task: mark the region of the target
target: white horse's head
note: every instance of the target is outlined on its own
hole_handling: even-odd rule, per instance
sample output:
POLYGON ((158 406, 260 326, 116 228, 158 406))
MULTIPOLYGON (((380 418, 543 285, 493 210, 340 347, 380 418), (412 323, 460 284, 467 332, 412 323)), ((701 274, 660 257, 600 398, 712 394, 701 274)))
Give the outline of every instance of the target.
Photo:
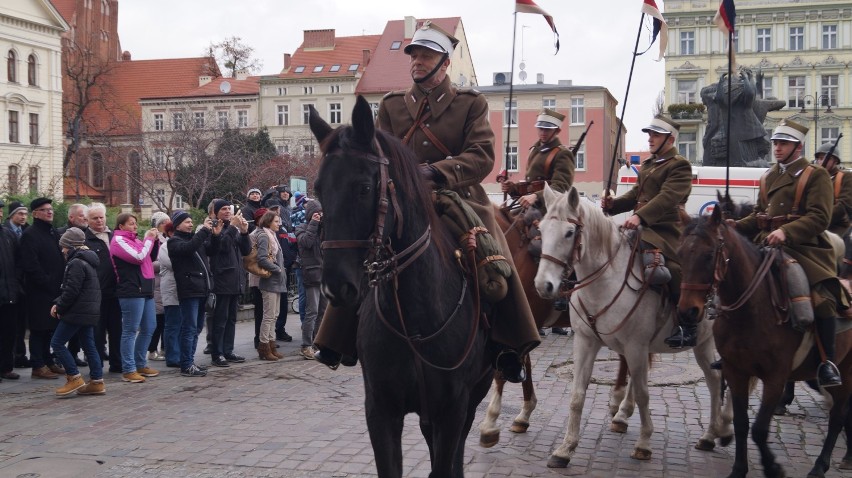
POLYGON ((575 261, 579 261, 583 253, 582 246, 582 237, 583 220, 579 193, 573 187, 566 193, 560 193, 552 190, 546 183, 543 194, 547 212, 540 224, 542 243, 542 252, 540 264, 535 279, 535 287, 540 296, 546 299, 553 299, 557 297, 562 279, 563 272, 572 270, 575 261))

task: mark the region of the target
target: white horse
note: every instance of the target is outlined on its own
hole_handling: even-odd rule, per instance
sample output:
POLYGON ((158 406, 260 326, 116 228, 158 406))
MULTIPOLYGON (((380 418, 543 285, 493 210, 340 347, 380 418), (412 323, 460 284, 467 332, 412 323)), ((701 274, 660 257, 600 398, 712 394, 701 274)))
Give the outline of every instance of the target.
MULTIPOLYGON (((648 404, 648 353, 677 353, 688 349, 672 349, 662 341, 672 331, 677 304, 668 304, 657 291, 642 286, 643 268, 639 254, 634 259, 632 243, 614 222, 592 203, 582 200, 574 187, 567 193, 558 193, 545 186, 544 195, 547 213, 540 226, 542 237, 542 259, 535 281, 536 289, 542 297, 551 298, 557 295, 564 270, 574 268, 580 282, 571 296, 572 324, 574 331, 574 382, 571 393, 569 421, 563 443, 551 455, 548 467, 567 467, 578 444, 582 410, 596 355, 604 345, 625 357, 630 371, 629 392, 612 421, 613 431, 626 431, 626 420, 633 413, 631 397, 638 406, 641 422, 640 434, 631 457, 647 461, 651 456, 650 440, 653 430, 648 404)), ((715 356, 711 324, 705 320, 699 323, 698 345, 692 350, 705 376, 711 400, 710 425, 696 445, 697 449, 712 450, 718 437, 723 446, 729 444, 733 436, 730 400, 722 412, 720 373, 709 367, 715 356)))

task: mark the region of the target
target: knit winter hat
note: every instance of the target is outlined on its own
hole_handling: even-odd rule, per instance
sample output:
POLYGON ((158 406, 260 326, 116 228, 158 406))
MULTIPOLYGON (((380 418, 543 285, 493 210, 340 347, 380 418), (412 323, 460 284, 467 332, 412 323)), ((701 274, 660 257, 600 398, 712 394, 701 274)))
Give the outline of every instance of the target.
POLYGON ((174 228, 177 228, 182 222, 191 217, 190 214, 183 210, 177 210, 173 212, 171 219, 174 228))
POLYGON ((262 192, 257 188, 252 188, 250 189, 249 189, 246 195, 247 197, 256 192, 257 193, 262 195, 262 192))
POLYGON ((27 208, 19 201, 14 201, 9 204, 8 209, 8 214, 10 217, 22 210, 26 212, 27 208))
POLYGON ((156 228, 164 222, 170 220, 169 216, 165 213, 161 211, 156 211, 158 212, 153 213, 151 219, 152 228, 156 228))
POLYGON ((215 199, 213 202, 213 212, 214 216, 218 215, 218 212, 224 207, 228 206, 232 206, 232 205, 229 201, 222 199, 215 199))
POLYGON ((253 218, 255 222, 258 222, 263 215, 269 210, 266 208, 261 207, 261 208, 256 209, 254 213, 253 218))
POLYGON ((71 249, 85 245, 85 236, 84 232, 80 229, 76 227, 71 227, 62 235, 59 241, 60 247, 65 248, 71 249))

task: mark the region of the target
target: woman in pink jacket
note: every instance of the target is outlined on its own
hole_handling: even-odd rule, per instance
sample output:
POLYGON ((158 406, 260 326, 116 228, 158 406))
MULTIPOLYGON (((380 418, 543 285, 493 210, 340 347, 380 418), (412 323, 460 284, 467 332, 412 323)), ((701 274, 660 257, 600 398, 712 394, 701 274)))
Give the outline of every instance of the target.
POLYGON ((137 218, 129 213, 122 213, 118 215, 113 238, 110 244, 110 253, 117 277, 116 293, 122 312, 122 333, 120 346, 123 380, 136 383, 145 381, 145 377, 153 377, 159 374, 157 370, 147 367, 147 351, 156 322, 155 316, 153 260, 158 252, 157 229, 151 229, 146 232, 143 242, 137 238, 137 218))

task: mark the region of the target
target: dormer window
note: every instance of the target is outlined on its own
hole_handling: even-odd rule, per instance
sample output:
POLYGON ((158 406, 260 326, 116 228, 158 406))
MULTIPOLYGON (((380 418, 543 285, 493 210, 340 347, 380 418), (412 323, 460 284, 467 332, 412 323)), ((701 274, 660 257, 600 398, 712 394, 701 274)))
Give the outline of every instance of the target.
POLYGON ((296 73, 303 73, 305 69, 305 66, 297 66, 294 71, 296 73))
POLYGON ((391 50, 399 50, 401 46, 402 42, 400 41, 393 41, 390 47, 391 50))
POLYGON ((318 65, 314 67, 313 72, 316 73, 322 72, 324 65, 318 65))
POLYGON ((348 69, 348 71, 353 72, 358 70, 359 66, 359 64, 351 64, 348 69))
POLYGON ((338 64, 331 66, 329 71, 332 72, 338 72, 340 69, 340 65, 338 64))

